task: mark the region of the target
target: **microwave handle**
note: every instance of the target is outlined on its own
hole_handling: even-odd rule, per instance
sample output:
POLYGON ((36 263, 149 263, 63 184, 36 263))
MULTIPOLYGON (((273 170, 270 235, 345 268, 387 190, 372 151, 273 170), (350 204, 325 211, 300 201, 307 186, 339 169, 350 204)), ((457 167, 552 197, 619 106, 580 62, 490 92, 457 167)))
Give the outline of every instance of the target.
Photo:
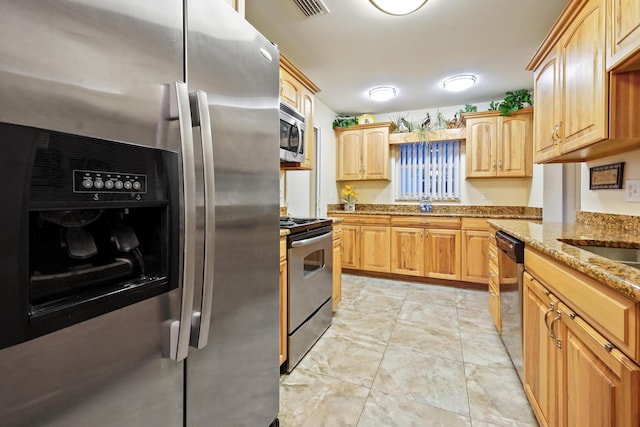
POLYGON ((299 139, 298 150, 298 154, 303 154, 305 142, 303 130, 300 125, 300 123, 297 123, 296 126, 298 130, 299 139))

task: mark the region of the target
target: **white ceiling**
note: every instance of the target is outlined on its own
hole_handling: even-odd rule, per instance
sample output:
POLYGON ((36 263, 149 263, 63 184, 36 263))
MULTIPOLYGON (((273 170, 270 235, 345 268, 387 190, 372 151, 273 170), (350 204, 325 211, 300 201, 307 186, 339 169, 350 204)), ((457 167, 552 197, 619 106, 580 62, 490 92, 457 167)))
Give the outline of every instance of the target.
POLYGON ((568 0, 430 0, 416 13, 406 16, 393 16, 382 13, 367 0, 323 0, 330 13, 309 18, 304 15, 293 0, 246 0, 246 19, 270 40, 278 45, 281 51, 322 90, 316 96, 335 112, 349 114, 399 112, 503 99, 506 91, 533 87, 533 74, 524 69, 566 4, 568 0), (477 76, 476 86, 464 92, 454 93, 443 91, 442 82, 447 76, 469 72, 477 76), (398 89, 397 97, 381 104, 368 99, 368 89, 380 85, 392 85, 398 89))

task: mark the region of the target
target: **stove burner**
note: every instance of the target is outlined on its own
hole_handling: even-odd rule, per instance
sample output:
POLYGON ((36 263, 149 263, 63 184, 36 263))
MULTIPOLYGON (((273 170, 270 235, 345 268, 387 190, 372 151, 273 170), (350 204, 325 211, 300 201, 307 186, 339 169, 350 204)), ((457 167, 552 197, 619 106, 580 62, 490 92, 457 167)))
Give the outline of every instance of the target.
POLYGON ((299 232, 316 228, 328 225, 331 225, 331 221, 326 219, 312 218, 280 217, 280 228, 289 229, 292 233, 299 232))

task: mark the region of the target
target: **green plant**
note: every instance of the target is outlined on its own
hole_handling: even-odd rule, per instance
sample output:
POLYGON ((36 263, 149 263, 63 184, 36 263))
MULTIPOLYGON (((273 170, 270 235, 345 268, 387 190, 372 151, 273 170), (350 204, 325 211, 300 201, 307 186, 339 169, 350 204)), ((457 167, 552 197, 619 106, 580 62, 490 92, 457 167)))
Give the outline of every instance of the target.
POLYGON ((498 107, 499 103, 495 101, 491 101, 489 105, 489 111, 494 111, 498 109, 498 107))
POLYGON ((356 116, 352 116, 338 115, 334 120, 332 125, 333 129, 337 128, 338 127, 346 128, 353 125, 357 125, 358 123, 358 117, 356 116))
POLYGON ((477 112, 477 105, 465 104, 465 108, 458 111, 458 114, 473 112, 477 112))
POLYGON ((510 91, 506 92, 506 95, 503 101, 496 107, 502 116, 510 116, 512 112, 516 111, 523 108, 525 102, 532 106, 531 99, 531 95, 528 89, 519 89, 521 90, 510 91))

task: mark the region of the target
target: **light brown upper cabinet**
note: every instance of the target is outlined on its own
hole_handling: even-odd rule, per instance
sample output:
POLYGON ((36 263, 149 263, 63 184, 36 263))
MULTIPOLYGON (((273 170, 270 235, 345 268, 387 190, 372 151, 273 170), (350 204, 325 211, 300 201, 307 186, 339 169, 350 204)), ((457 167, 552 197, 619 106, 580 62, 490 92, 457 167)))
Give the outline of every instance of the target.
POLYGON ((309 170, 313 169, 315 160, 315 147, 314 124, 313 116, 314 114, 314 97, 315 93, 319 92, 319 88, 311 81, 285 57, 281 54, 280 81, 280 102, 288 105, 293 108, 305 117, 305 161, 300 163, 292 162, 280 162, 280 169, 287 170, 309 170))
POLYGON ((529 64, 527 69, 534 72, 534 99, 538 106, 534 115, 534 159, 535 163, 558 162, 572 162, 590 160, 640 148, 640 127, 636 118, 640 101, 640 67, 631 65, 624 70, 607 71, 607 64, 638 51, 637 19, 639 7, 637 1, 615 0, 571 0, 529 64))
POLYGON ((532 140, 533 136, 532 123, 533 107, 528 107, 513 113, 509 116, 500 116, 498 111, 464 114, 467 130, 466 149, 466 178, 515 177, 530 177, 532 173, 532 140))
POLYGON ((620 64, 637 50, 640 45, 640 3, 636 0, 609 0, 607 11, 607 21, 609 25, 607 33, 607 55, 606 64, 608 71, 620 64))
POLYGON ((389 180, 389 134, 396 127, 390 122, 352 126, 348 128, 336 128, 337 160, 337 181, 376 180, 389 180))

